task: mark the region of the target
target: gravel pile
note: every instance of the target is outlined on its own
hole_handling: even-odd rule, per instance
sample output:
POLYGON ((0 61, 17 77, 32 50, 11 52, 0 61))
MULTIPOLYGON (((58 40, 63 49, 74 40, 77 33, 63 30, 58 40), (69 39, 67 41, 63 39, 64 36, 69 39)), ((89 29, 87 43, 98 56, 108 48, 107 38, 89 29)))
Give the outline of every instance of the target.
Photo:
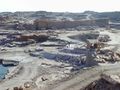
POLYGON ((94 82, 93 82, 87 86, 83 89, 80 90, 120 90, 120 85, 118 84, 114 85, 110 83, 103 79, 99 79, 101 80, 98 80, 94 82))

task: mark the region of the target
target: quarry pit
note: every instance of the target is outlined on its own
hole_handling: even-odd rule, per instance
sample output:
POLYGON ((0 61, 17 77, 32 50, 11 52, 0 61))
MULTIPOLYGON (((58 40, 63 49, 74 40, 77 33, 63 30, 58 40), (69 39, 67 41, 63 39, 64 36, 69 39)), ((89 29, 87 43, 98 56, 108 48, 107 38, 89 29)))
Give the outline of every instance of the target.
POLYGON ((113 74, 119 73, 119 68, 120 55, 119 46, 120 40, 119 31, 114 32, 111 30, 103 30, 99 29, 97 30, 86 30, 88 31, 80 30, 82 31, 74 30, 75 31, 67 30, 56 30, 51 32, 46 30, 44 31, 39 31, 35 32, 31 31, 20 31, 16 34, 14 30, 9 30, 9 33, 4 33, 7 30, 2 30, 1 33, 3 32, 3 35, 1 35, 0 47, 1 51, 0 52, 0 60, 2 60, 1 64, 3 68, 4 67, 7 68, 7 72, 2 76, 0 84, 0 90, 12 90, 16 88, 23 88, 23 90, 28 90, 26 89, 35 90, 86 90, 90 90, 89 88, 85 89, 90 83, 100 79, 100 76, 102 72, 113 74), (3 39, 6 38, 6 40, 3 39))

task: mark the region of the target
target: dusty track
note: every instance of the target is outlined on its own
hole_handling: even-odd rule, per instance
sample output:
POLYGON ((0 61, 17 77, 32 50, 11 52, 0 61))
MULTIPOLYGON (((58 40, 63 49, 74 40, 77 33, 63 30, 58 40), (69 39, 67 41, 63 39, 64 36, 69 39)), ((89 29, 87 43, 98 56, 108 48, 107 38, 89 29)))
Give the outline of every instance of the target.
POLYGON ((15 75, 15 77, 5 81, 4 82, 0 84, 0 90, 6 90, 8 88, 12 88, 16 86, 22 86, 25 82, 33 80, 31 79, 34 78, 37 74, 37 68, 38 66, 36 65, 39 65, 37 61, 35 62, 31 62, 23 64, 22 63, 23 70, 17 75, 15 75))
POLYGON ((87 70, 83 71, 85 72, 80 73, 77 75, 76 75, 71 79, 67 81, 63 82, 59 84, 55 87, 52 89, 50 90, 79 90, 86 86, 87 85, 91 82, 100 78, 101 77, 99 77, 101 73, 105 73, 116 74, 120 74, 120 70, 119 72, 120 67, 120 63, 118 63, 118 64, 106 66, 100 67, 102 66, 95 67, 91 69, 87 70))

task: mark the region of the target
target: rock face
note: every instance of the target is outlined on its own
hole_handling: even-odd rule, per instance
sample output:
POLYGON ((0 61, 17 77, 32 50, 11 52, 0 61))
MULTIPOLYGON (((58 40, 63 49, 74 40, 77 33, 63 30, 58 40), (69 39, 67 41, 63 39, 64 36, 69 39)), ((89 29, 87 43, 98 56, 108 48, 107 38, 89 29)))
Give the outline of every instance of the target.
POLYGON ((86 55, 86 65, 88 66, 92 66, 97 64, 97 62, 95 60, 96 55, 96 51, 94 49, 92 50, 88 50, 87 54, 86 55))
POLYGON ((46 29, 54 29, 52 28, 56 29, 69 28, 74 28, 80 26, 95 26, 104 27, 108 26, 109 22, 109 19, 102 19, 88 20, 82 20, 76 21, 78 20, 74 21, 68 21, 62 20, 64 21, 50 20, 38 20, 38 19, 34 21, 34 27, 35 25, 36 29, 38 29, 38 30, 43 28, 46 29))
POLYGON ((110 83, 103 79, 101 79, 99 80, 94 82, 88 85, 86 88, 82 89, 83 90, 120 90, 120 84, 116 84, 114 85, 110 83))
POLYGON ((109 75, 103 74, 102 73, 101 78, 109 82, 110 83, 115 85, 116 84, 120 84, 120 77, 116 75, 109 75))
POLYGON ((42 42, 47 40, 49 36, 47 35, 38 35, 35 34, 31 35, 22 35, 16 38, 16 41, 27 41, 31 39, 32 40, 34 40, 38 42, 42 42))
POLYGON ((15 66, 19 65, 19 61, 9 60, 3 60, 2 63, 3 66, 15 66))
POLYGON ((119 76, 113 75, 109 75, 103 74, 102 76, 101 74, 101 79, 98 80, 93 82, 87 86, 83 89, 81 90, 120 90, 120 85, 119 80, 120 80, 119 76))
POLYGON ((58 62, 62 62, 67 63, 73 66, 78 66, 82 65, 84 61, 82 61, 80 56, 74 56, 62 54, 57 53, 59 54, 53 53, 43 52, 42 55, 43 57, 48 59, 57 61, 58 62))

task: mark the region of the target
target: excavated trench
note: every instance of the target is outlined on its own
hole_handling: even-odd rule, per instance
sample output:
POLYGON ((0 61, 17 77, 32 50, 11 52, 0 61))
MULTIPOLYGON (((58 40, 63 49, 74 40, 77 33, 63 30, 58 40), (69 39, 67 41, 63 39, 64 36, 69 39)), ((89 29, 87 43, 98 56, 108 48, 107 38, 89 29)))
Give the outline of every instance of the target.
POLYGON ((85 62, 85 60, 80 58, 82 58, 82 56, 76 55, 72 55, 62 54, 58 53, 58 54, 46 52, 45 52, 41 54, 43 55, 42 56, 47 59, 54 60, 58 62, 68 63, 69 64, 73 66, 80 66, 84 64, 85 62))
POLYGON ((85 48, 79 48, 69 49, 65 48, 65 49, 60 50, 61 52, 73 54, 78 54, 78 55, 82 54, 86 54, 88 50, 85 48))
POLYGON ((99 33, 85 33, 87 34, 82 34, 71 36, 69 36, 69 38, 77 40, 86 42, 87 39, 97 39, 99 37, 99 33))

